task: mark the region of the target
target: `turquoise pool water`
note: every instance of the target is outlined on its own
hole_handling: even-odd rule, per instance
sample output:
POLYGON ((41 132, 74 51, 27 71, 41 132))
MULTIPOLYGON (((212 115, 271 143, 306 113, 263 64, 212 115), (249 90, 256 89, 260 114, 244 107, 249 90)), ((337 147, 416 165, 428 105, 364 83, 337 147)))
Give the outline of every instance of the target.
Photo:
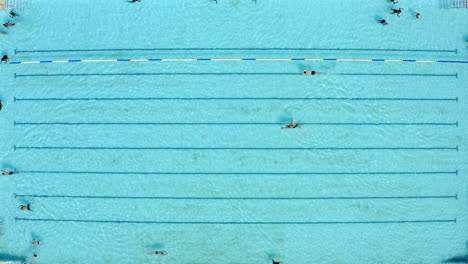
MULTIPOLYGON (((1 169, 20 171, 19 175, 0 177, 0 216, 5 222, 0 228, 0 258, 19 259, 38 254, 35 263, 123 263, 238 264, 271 263, 270 258, 287 263, 440 263, 457 257, 466 260, 468 235, 467 162, 468 64, 441 62, 317 61, 245 61, 224 61, 81 62, 26 64, 0 65, 0 98, 5 106, 0 113, 1 169), (279 129, 294 119, 307 129, 279 129), (324 73, 317 76, 302 75, 303 67, 324 73), (32 202, 32 212, 18 210, 18 205, 32 202), (155 249, 169 252, 167 256, 148 256, 155 249), (32 239, 42 239, 43 245, 32 249, 32 239)), ((468 9, 445 9, 446 1, 401 0, 397 6, 404 8, 400 19, 387 13, 392 5, 384 1, 293 0, 289 1, 270 0, 168 1, 148 1, 132 4, 121 1, 83 1, 32 0, 1 38, 0 50, 13 62, 79 60, 228 58, 314 58, 467 61, 468 9), (378 18, 386 18, 388 26, 375 23, 378 18), (423 20, 414 19, 415 12, 422 13, 423 20)), ((8 20, 8 11, 1 11, 3 22, 8 20)))

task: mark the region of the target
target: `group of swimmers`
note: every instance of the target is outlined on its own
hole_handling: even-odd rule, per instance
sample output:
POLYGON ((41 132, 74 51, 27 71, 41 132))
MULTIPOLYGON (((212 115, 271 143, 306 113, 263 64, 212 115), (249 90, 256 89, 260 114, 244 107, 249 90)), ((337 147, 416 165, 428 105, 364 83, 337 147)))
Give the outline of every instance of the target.
MULTIPOLYGON (((39 246, 43 244, 42 241, 33 239, 32 244, 33 247, 39 246)), ((31 259, 35 259, 39 256, 34 252, 32 256, 28 257, 31 259)))
MULTIPOLYGON (((388 14, 395 14, 399 17, 402 12, 403 8, 394 9, 396 8, 391 8, 389 9, 393 11, 388 14)), ((383 25, 388 25, 388 22, 384 19, 380 19, 382 20, 378 20, 378 24, 379 23, 383 25)), ((418 19, 422 19, 422 15, 420 13, 416 13, 415 16, 418 19)), ((391 3, 396 4, 399 2, 395 0, 390 0, 391 3)))
MULTIPOLYGON (((3 23, 3 27, 8 28, 16 25, 14 24, 16 23, 12 23, 9 21, 5 23, 3 23)), ((6 64, 8 61, 8 57, 7 55, 3 55, 1 59, 1 63, 4 64, 6 64)), ((11 18, 14 18, 19 16, 16 12, 12 10, 9 14, 11 18)), ((0 34, 6 34, 6 32, 2 31, 0 31, 0 34)), ((1 103, 0 101, 0 103, 0 111, 2 106, 1 103)))
MULTIPOLYGON (((3 23, 3 27, 8 28, 16 25, 14 24, 16 23, 12 23, 9 21, 5 23, 3 23)), ((1 59, 1 63, 4 64, 6 64, 8 61, 8 57, 7 55, 3 55, 1 59)), ((9 11, 11 12, 9 13, 11 18, 16 18, 14 17, 20 16, 18 14, 13 11, 9 11)), ((6 32, 2 31, 0 31, 0 34, 6 34, 6 32)), ((0 111, 2 106, 1 103, 0 101, 0 103, 0 111)))
MULTIPOLYGON (((32 211, 31 208, 31 204, 34 202, 31 202, 25 205, 20 205, 18 208, 21 210, 28 211, 32 211)), ((19 174, 19 172, 15 171, 8 171, 2 170, 2 175, 10 175, 19 174)))
MULTIPOLYGON (((33 239, 32 244, 33 247, 39 246, 43 244, 42 241, 33 239)), ((32 256, 29 257, 29 259, 35 259, 39 256, 34 252, 32 256)))
MULTIPOLYGON (((3 23, 3 25, 6 29, 7 28, 14 26, 15 26, 15 23, 12 23, 9 21, 5 23, 3 23)), ((11 12, 9 13, 11 18, 16 18, 14 17, 20 16, 18 14, 13 11, 9 11, 11 12)), ((2 31, 0 31, 0 34, 6 34, 6 32, 2 31)))
MULTIPOLYGON (((31 204, 34 202, 30 202, 25 205, 21 205, 18 207, 20 210, 27 211, 32 211, 31 206, 31 204)), ((13 171, 6 171, 2 170, 2 175, 8 175, 19 174, 19 172, 13 171)), ((38 243, 39 245, 39 242, 38 243)))
MULTIPOLYGON (((165 255, 169 254, 165 251, 155 251, 148 253, 148 255, 165 255)), ((42 241, 33 239, 32 246, 35 247, 43 244, 42 241)), ((32 256, 29 257, 29 259, 35 259, 39 256, 34 252, 32 256)), ((280 264, 282 263, 278 262, 273 261, 273 264, 280 264)))
MULTIPOLYGON (((43 244, 41 240, 39 240, 33 239, 32 243, 31 243, 33 247, 35 247, 43 244)), ((33 259, 37 258, 37 254, 36 253, 32 253, 34 254, 28 259, 33 259)), ((4 222, 2 221, 0 221, 0 225, 4 225, 4 222)), ((5 234, 1 232, 0 231, 0 236, 2 236, 5 234)))
MULTIPOLYGON (((168 252, 166 251, 154 251, 147 253, 147 255, 168 255, 168 252)), ((20 204, 19 209, 22 210, 32 211, 31 208, 31 203, 33 202, 31 202, 26 205, 21 205, 20 204)), ((33 239, 32 244, 33 247, 39 246, 43 244, 44 243, 40 240, 33 239)), ((299 124, 293 125, 294 119, 290 124, 285 127, 286 128, 293 128, 300 127, 303 126, 299 124)), ((28 258, 32 259, 36 259, 38 257, 36 253, 32 253, 34 254, 30 257, 28 258)), ((282 264, 281 262, 275 261, 273 258, 272 260, 272 264, 282 264)), ((3 225, 3 220, 1 223, 0 221, 0 225, 3 225)), ((0 232, 0 236, 2 236, 4 234, 0 232)))

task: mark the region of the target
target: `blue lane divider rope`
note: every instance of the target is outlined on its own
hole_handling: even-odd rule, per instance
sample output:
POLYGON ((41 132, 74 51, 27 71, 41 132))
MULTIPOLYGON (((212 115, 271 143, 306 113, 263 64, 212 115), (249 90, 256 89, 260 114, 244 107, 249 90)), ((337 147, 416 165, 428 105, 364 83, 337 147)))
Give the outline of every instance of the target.
POLYGON ((187 61, 298 61, 296 60, 305 61, 348 61, 371 62, 409 62, 432 63, 468 63, 468 61, 456 60, 425 60, 403 59, 350 59, 328 58, 163 58, 158 59, 101 59, 75 60, 53 60, 31 61, 16 61, 8 63, 10 64, 29 64, 52 63, 65 63, 88 62, 157 62, 155 61, 162 62, 187 61))

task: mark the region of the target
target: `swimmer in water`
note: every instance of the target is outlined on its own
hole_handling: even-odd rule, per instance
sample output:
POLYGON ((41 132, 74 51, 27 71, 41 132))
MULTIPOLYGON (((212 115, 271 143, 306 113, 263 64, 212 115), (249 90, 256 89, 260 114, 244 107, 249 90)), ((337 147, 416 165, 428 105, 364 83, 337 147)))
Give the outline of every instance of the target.
POLYGON ((383 25, 388 25, 388 22, 384 19, 380 20, 377 21, 383 25))
POLYGON ((19 16, 18 14, 13 11, 9 11, 11 12, 9 13, 11 18, 13 18, 19 16))
POLYGON ((37 254, 34 253, 33 255, 28 258, 32 259, 36 259, 38 257, 37 254))
POLYGON ((400 17, 400 13, 402 12, 403 8, 396 9, 392 9, 391 7, 392 12, 389 14, 397 14, 398 17, 400 17))
POLYGON ((415 15, 417 19, 422 19, 422 15, 420 13, 416 13, 416 15, 415 15))
POLYGON ((35 239, 33 239, 32 246, 35 246, 42 245, 42 242, 38 240, 37 242, 35 239))
POLYGON ((20 205, 19 208, 21 210, 25 210, 32 211, 30 207, 30 203, 26 204, 28 205, 20 205))
POLYGON ((7 27, 14 26, 15 26, 15 23, 6 22, 8 23, 4 23, 3 26, 9 28, 7 27))
POLYGON ((272 264, 283 264, 281 262, 275 261, 273 258, 272 260, 272 264))
POLYGON ((8 175, 19 174, 19 172, 11 171, 6 171, 2 170, 2 175, 8 175))
POLYGON ((8 57, 9 56, 5 55, 1 58, 1 62, 6 64, 8 61, 8 57))
POLYGON ((391 3, 396 4, 398 3, 398 1, 392 0, 390 0, 391 3))
POLYGON ((169 253, 165 251, 155 251, 147 253, 149 255, 166 255, 169 253))
POLYGON ((141 0, 128 0, 130 1, 126 1, 130 3, 141 2, 141 0))
MULTIPOLYGON (((2 102, 1 101, 0 99, 0 112, 2 110, 3 106, 2 102)), ((3 176, 3 171, 2 174, 3 176)))
POLYGON ((306 75, 319 75, 322 73, 315 71, 310 71, 306 69, 303 69, 303 73, 306 75))
POLYGON ((304 128, 303 128, 303 124, 295 124, 293 123, 297 120, 293 120, 289 123, 291 124, 286 125, 285 127, 281 127, 281 129, 297 128, 306 129, 304 128))

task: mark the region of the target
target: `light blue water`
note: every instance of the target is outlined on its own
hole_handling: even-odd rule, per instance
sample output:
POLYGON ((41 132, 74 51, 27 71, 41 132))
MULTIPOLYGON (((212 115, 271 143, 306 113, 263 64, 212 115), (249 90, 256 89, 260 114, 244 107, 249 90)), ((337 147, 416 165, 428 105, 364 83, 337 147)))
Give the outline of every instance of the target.
MULTIPOLYGON (((468 254, 467 153, 467 64, 389 62, 296 61, 200 61, 196 62, 114 62, 0 65, 0 97, 4 105, 0 117, 1 169, 21 171, 20 175, 0 177, 0 216, 5 220, 0 229, 0 257, 23 258, 37 253, 36 263, 147 263, 238 264, 269 263, 271 258, 287 263, 437 263, 468 254), (106 74, 110 73, 176 73, 185 75, 43 76, 53 74, 106 74), (306 124, 304 130, 281 130, 292 118, 306 124), (75 98, 154 98, 150 100, 69 100, 75 98), (371 100, 293 100, 284 98, 366 98, 371 100), (303 68, 324 72, 319 76, 301 75, 303 68), (17 206, 32 201, 32 212, 20 211, 17 206), (167 250, 168 256, 147 256, 153 250, 167 250), (43 246, 32 249, 32 238, 43 240, 43 246), (291 75, 255 75, 251 73, 287 73, 291 75), (59 98, 55 101, 24 100, 29 99, 59 98)), ((93 59, 196 58, 333 58, 467 60, 468 9, 443 9, 443 1, 400 0, 403 11, 401 18, 387 14, 391 5, 383 1, 294 0, 278 1, 219 0, 218 4, 208 1, 148 1, 132 4, 121 1, 84 1, 36 0, 26 10, 18 10, 17 25, 1 36, 0 50, 14 61, 93 59), (71 52, 20 53, 26 50, 112 49, 117 48, 304 48, 399 49, 403 51, 290 51, 280 50, 71 52), (384 27, 374 21, 381 16, 390 24, 384 27), (421 21, 412 17, 417 11, 424 15, 421 21), (443 51, 404 51, 410 49, 443 51)), ((1 11, 2 20, 8 21, 7 11, 1 11)))

